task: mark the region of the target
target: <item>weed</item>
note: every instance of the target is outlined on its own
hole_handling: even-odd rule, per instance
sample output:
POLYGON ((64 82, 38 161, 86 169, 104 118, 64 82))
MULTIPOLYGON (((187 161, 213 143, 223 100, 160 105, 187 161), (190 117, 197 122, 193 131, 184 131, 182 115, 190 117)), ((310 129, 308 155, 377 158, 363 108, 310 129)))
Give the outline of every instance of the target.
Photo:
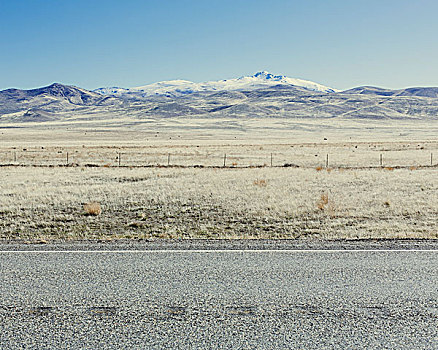
POLYGON ((317 166, 316 169, 316 171, 320 171, 324 168, 321 166, 317 166))
POLYGON ((100 215, 102 211, 100 203, 96 202, 91 202, 84 204, 84 207, 83 207, 86 214, 87 215, 96 216, 100 215))
POLYGON ((263 179, 257 179, 255 180, 254 180, 253 184, 256 186, 262 187, 266 187, 267 185, 267 181, 263 179))
POLYGON ((323 193, 320 198, 320 199, 317 203, 317 208, 320 210, 324 210, 326 206, 329 202, 329 198, 327 193, 323 193))

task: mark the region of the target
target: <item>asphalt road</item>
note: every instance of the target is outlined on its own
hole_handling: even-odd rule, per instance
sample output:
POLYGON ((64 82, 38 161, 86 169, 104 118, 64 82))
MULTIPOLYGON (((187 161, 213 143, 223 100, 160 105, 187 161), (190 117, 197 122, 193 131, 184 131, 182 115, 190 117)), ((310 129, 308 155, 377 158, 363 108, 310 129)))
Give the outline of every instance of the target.
POLYGON ((162 250, 138 251, 85 250, 43 251, 44 247, 32 252, 0 250, 0 349, 434 349, 438 348, 438 250, 265 250, 260 251, 220 250, 162 250))

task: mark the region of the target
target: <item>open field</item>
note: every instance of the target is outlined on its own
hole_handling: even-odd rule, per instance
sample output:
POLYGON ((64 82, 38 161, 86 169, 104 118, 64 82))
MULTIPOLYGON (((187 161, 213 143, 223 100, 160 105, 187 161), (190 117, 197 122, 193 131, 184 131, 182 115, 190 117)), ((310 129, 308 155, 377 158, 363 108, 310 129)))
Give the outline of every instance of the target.
POLYGON ((436 168, 394 169, 390 168, 346 170, 342 169, 288 168, 199 168, 35 167, 12 167, 1 167, 2 183, 0 191, 0 237, 4 239, 22 239, 147 238, 163 237, 176 238, 327 238, 438 238, 438 206, 436 168), (99 202, 101 212, 90 216, 84 209, 84 203, 99 202))
POLYGON ((185 144, 165 145, 141 145, 95 146, 91 145, 73 146, 27 146, 17 147, 13 146, 0 148, 0 165, 47 166, 126 166, 137 167, 162 166, 245 167, 288 166, 311 167, 335 167, 352 168, 363 167, 367 168, 383 166, 390 167, 417 167, 434 166, 438 164, 438 142, 414 142, 386 142, 305 143, 281 144, 270 143, 262 144, 253 143, 241 144, 225 144, 221 145, 213 144, 189 145, 185 144))
POLYGON ((0 154, 0 165, 73 166, 131 166, 135 167, 150 166, 194 166, 217 167, 227 166, 240 167, 263 166, 282 166, 286 165, 315 168, 319 166, 330 167, 356 168, 361 167, 425 167, 438 165, 438 140, 434 138, 419 138, 410 139, 403 136, 396 136, 394 131, 390 138, 372 131, 373 142, 366 139, 366 130, 353 139, 343 130, 334 135, 323 137, 318 133, 304 133, 297 137, 275 137, 257 139, 256 134, 242 135, 238 138, 220 138, 221 134, 204 138, 195 132, 177 137, 171 132, 153 134, 145 132, 122 129, 118 132, 107 130, 95 131, 77 131, 17 129, 3 129, 1 133, 0 154))
POLYGON ((438 140, 420 131, 409 137, 394 128, 389 134, 380 134, 375 130, 367 137, 367 129, 351 138, 345 130, 326 135, 315 131, 290 139, 284 131, 277 139, 272 136, 258 139, 258 133, 226 137, 218 133, 211 136, 188 132, 175 140, 175 134, 169 130, 158 133, 126 129, 101 131, 17 128, 1 130, 0 157, 0 238, 5 239, 68 239, 167 238, 351 238, 438 238, 438 184, 437 180, 438 140), (84 203, 97 202, 96 208, 89 207, 84 211, 84 203))

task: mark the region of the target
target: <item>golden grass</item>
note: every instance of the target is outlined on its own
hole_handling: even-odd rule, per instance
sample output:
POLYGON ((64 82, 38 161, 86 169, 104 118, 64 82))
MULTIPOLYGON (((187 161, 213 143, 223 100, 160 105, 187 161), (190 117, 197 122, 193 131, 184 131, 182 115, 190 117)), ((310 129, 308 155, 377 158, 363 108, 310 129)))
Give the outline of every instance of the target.
POLYGON ((319 200, 317 203, 317 208, 320 210, 324 210, 328 204, 329 202, 329 197, 327 193, 322 193, 319 200))
POLYGON ((83 208, 87 216, 88 215, 93 216, 97 216, 101 214, 102 212, 101 206, 99 202, 94 202, 96 201, 92 202, 91 202, 84 204, 83 208))
POLYGON ((5 185, 0 188, 0 238, 19 238, 27 240, 61 238, 65 239, 142 238, 168 237, 257 238, 312 238, 438 238, 436 215, 438 209, 436 169, 421 168, 413 172, 406 167, 390 172, 379 169, 362 169, 326 172, 317 172, 313 169, 275 167, 271 168, 206 169, 170 168, 133 169, 112 167, 104 171, 98 168, 36 168, 4 167, 2 173, 5 185), (94 200, 102 206, 97 220, 99 210, 89 209, 98 205, 77 206, 86 198, 94 200))
POLYGON ((267 185, 267 181, 264 179, 257 179, 253 181, 253 183, 255 186, 262 187, 266 187, 267 185))

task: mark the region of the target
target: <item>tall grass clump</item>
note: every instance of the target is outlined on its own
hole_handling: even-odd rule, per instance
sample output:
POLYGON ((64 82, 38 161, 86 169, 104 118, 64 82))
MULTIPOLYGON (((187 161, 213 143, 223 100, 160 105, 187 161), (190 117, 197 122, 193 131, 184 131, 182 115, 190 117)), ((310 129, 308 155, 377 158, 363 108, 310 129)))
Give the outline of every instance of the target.
POLYGON ((262 187, 266 187, 267 185, 267 181, 264 179, 257 179, 256 180, 255 179, 253 183, 255 186, 262 187))
POLYGON ((95 216, 101 215, 102 211, 100 203, 93 201, 95 202, 91 202, 84 204, 83 208, 85 212, 86 215, 95 216))
POLYGON ((323 193, 320 198, 318 202, 317 203, 317 208, 320 210, 324 210, 326 206, 327 206, 329 202, 329 198, 327 193, 323 193))

